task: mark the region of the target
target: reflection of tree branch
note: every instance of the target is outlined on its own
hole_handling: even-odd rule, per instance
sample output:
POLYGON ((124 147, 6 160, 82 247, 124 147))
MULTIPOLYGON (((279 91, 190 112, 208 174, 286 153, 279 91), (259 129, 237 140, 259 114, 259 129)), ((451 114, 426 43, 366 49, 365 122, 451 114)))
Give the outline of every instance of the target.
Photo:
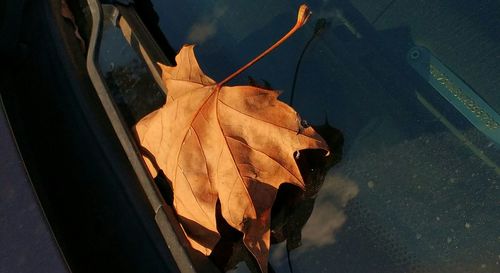
POLYGON ((307 42, 302 51, 299 58, 295 69, 293 81, 291 90, 290 105, 291 106, 293 106, 293 102, 296 84, 296 83, 298 76, 298 71, 302 61, 304 55, 311 43, 326 27, 326 19, 322 18, 321 18, 317 20, 313 34, 307 42))

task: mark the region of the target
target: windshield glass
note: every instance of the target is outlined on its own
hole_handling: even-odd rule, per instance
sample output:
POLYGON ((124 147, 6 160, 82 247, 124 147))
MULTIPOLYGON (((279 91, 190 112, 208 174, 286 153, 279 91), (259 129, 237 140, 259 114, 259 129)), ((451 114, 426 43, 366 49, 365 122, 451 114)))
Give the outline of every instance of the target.
MULTIPOLYGON (((234 85, 254 82, 267 85, 282 92, 281 100, 292 105, 309 124, 318 125, 329 123, 343 134, 342 160, 330 170, 315 202, 313 212, 302 232, 302 245, 289 253, 294 272, 500 272, 500 117, 500 76, 500 4, 496 1, 407 1, 311 0, 308 4, 313 12, 309 23, 279 48, 230 83, 234 85)), ((191 1, 151 0, 160 18, 159 25, 165 36, 175 50, 179 50, 184 43, 195 44, 200 65, 206 74, 216 80, 222 80, 282 36, 294 24, 299 1, 191 1)), ((285 244, 272 246, 270 263, 275 272, 289 272, 285 244)), ((237 272, 245 272, 245 265, 240 265, 237 272)))

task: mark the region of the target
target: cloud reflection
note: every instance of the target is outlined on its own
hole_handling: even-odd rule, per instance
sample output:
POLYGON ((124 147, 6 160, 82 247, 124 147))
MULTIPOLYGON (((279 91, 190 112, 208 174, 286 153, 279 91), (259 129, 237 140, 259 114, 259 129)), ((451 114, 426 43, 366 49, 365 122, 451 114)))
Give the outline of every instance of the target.
POLYGON ((306 225, 302 231, 302 246, 296 250, 299 254, 307 251, 312 248, 324 247, 335 243, 335 235, 345 222, 347 217, 343 211, 348 202, 358 194, 359 189, 356 183, 340 174, 336 174, 334 169, 328 173, 323 187, 320 191, 312 214, 306 225))
POLYGON ((212 11, 209 15, 205 16, 193 24, 189 32, 188 37, 188 41, 199 44, 203 43, 214 36, 217 31, 217 26, 220 19, 225 14, 227 10, 227 6, 220 6, 215 5, 212 11))

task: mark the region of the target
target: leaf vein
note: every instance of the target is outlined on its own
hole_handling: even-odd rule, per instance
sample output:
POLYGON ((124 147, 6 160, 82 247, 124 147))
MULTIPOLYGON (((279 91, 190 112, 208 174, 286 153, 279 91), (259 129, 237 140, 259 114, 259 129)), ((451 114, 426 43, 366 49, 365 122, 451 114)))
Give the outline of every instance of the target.
POLYGON ((198 206, 203 213, 206 217, 206 218, 210 220, 210 218, 207 213, 204 209, 199 202, 198 198, 197 197, 194 193, 194 191, 191 185, 191 183, 189 183, 189 181, 182 168, 178 163, 177 166, 181 171, 182 174, 186 180, 187 183, 190 189, 193 194, 195 200, 198 206))
MULTIPOLYGON (((239 139, 229 136, 226 137, 234 140, 257 152, 263 154, 278 164, 290 174, 298 181, 302 181, 303 180, 299 178, 289 170, 280 162, 266 153, 255 148, 250 146, 244 142, 239 139)), ((249 163, 244 163, 247 164, 249 163)), ((249 165, 251 165, 250 163, 249 165)))
POLYGON ((252 118, 258 121, 264 122, 265 123, 270 124, 283 129, 296 133, 297 133, 298 129, 294 130, 287 127, 281 126, 283 125, 276 124, 266 120, 260 119, 258 118, 241 111, 227 104, 221 100, 219 100, 222 104, 231 109, 241 114, 252 118))

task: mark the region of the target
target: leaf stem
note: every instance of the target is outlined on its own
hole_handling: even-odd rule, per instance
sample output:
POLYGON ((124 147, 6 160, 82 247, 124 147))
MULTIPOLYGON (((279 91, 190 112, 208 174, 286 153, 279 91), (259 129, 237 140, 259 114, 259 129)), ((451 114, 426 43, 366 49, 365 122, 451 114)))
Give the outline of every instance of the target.
POLYGON ((216 89, 217 90, 229 81, 254 64, 265 56, 280 45, 291 36, 307 22, 307 20, 311 14, 310 10, 306 4, 302 4, 299 8, 296 24, 292 27, 290 31, 287 33, 270 47, 253 59, 248 63, 239 69, 217 84, 216 89))

